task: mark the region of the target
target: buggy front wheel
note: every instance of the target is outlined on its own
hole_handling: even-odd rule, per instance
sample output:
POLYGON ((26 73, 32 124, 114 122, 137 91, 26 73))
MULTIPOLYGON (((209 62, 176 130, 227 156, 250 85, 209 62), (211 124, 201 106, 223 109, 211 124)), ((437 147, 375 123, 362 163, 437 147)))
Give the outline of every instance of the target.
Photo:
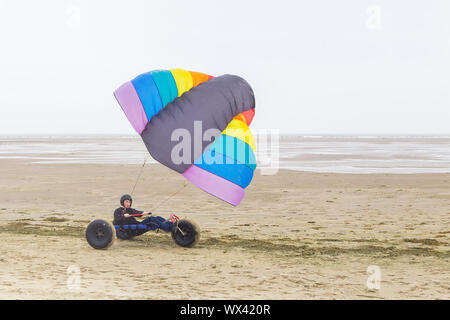
POLYGON ((186 219, 182 219, 177 222, 174 226, 172 233, 172 237, 176 244, 183 247, 193 247, 199 241, 200 237, 200 230, 198 226, 193 222, 186 219))

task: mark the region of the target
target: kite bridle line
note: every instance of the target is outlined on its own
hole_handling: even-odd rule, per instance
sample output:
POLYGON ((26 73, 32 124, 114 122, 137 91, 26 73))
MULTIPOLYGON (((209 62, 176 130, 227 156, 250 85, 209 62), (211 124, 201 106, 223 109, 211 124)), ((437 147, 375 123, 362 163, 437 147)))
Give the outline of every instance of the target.
POLYGON ((136 186, 143 171, 143 169, 147 161, 150 156, 149 154, 145 159, 138 176, 136 180, 132 190, 130 194, 132 196, 134 192, 136 186))
MULTIPOLYGON (((148 155, 145 159, 143 164, 142 165, 139 173, 132 190, 130 194, 132 196, 142 173, 148 159, 149 159, 150 155, 148 155)), ((184 189, 188 184, 186 180, 184 184, 184 185, 174 193, 167 198, 162 201, 155 207, 152 209, 154 210, 161 206, 163 203, 167 201, 174 196, 184 189)))
POLYGON ((188 184, 188 183, 189 182, 185 181, 184 185, 174 193, 167 198, 162 201, 155 207, 153 208, 156 209, 159 207, 164 203, 177 194, 183 190, 188 184))

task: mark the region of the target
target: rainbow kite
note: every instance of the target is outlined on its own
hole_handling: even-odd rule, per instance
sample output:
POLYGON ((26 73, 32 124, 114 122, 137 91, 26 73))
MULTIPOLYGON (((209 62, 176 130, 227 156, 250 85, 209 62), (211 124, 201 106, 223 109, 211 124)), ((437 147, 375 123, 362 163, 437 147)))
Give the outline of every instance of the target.
POLYGON ((239 204, 244 197, 245 189, 251 181, 256 167, 255 142, 249 127, 255 112, 255 100, 252 88, 243 78, 233 75, 225 75, 214 77, 201 73, 177 69, 152 71, 140 75, 120 87, 113 93, 133 127, 143 140, 150 154, 155 160, 180 173, 193 184, 205 191, 235 206, 239 204), (180 152, 180 136, 175 132, 187 133, 190 139, 187 147, 180 152), (180 153, 185 161, 179 162, 180 153), (211 137, 204 133, 213 133, 211 137))

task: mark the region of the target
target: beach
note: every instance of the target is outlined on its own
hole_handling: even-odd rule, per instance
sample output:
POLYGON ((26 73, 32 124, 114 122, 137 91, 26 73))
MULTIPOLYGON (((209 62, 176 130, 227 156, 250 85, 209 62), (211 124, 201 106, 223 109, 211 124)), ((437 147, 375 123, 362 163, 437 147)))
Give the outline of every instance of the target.
POLYGON ((258 169, 241 205, 233 207, 191 185, 179 174, 159 164, 115 163, 36 163, 28 159, 11 157, 0 161, 0 299, 450 299, 450 172, 405 174, 379 173, 359 174, 281 170, 273 175, 262 175, 258 169), (117 239, 108 250, 93 250, 84 238, 85 227, 94 219, 112 220, 122 194, 130 193, 142 168, 142 174, 133 193, 133 207, 167 218, 172 213, 195 221, 201 229, 201 239, 195 248, 183 248, 176 245, 169 234, 152 232, 128 241, 117 239))
MULTIPOLYGON (((104 300, 116 315, 116 304, 144 299, 143 308, 121 308, 128 313, 145 310, 144 316, 155 317, 155 307, 169 318, 219 318, 228 315, 258 314, 274 318, 282 311, 301 317, 308 314, 303 307, 313 300, 375 300, 408 300, 418 307, 420 300, 450 300, 450 1, 321 1, 84 1, 76 0, 47 2, 0 0, 0 177, 0 303, 11 300, 15 312, 21 300, 104 300), (127 212, 140 221, 122 219, 127 212), (250 310, 256 305, 265 311, 250 310)), ((362 313, 346 307, 349 314, 375 314, 374 305, 362 313)))

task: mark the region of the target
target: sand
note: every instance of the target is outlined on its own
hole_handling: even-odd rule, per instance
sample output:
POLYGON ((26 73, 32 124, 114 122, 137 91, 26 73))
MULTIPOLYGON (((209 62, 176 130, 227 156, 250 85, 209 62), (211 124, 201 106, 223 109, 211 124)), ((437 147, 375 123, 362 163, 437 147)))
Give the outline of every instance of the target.
POLYGON ((179 248, 168 234, 151 232, 130 241, 116 240, 108 250, 94 250, 85 242, 84 231, 90 220, 97 219, 111 220, 120 195, 130 192, 139 173, 141 165, 34 164, 22 159, 2 159, 0 168, 0 299, 450 299, 450 174, 341 174, 280 171, 275 175, 262 176, 258 170, 242 203, 234 208, 187 183, 182 176, 160 165, 147 165, 135 190, 133 207, 166 217, 171 213, 194 220, 201 227, 201 240, 195 248, 179 248), (379 282, 367 282, 375 277, 379 282))

